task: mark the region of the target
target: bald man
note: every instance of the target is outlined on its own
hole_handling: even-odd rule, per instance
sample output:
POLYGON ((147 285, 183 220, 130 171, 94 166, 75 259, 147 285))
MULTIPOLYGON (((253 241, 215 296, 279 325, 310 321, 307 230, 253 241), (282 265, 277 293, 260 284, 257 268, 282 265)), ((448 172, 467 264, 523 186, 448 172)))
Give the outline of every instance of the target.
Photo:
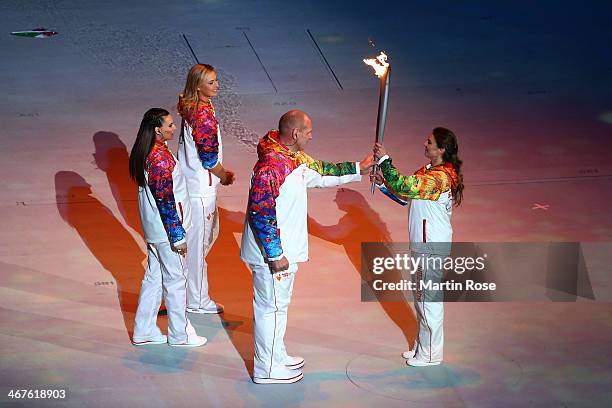
POLYGON ((291 299, 294 277, 300 262, 308 261, 307 200, 307 188, 318 187, 330 187, 361 180, 361 174, 368 173, 373 164, 373 157, 369 156, 361 162, 347 162, 335 164, 313 159, 304 152, 312 137, 312 122, 307 114, 297 109, 284 113, 279 122, 279 130, 272 130, 261 139, 258 145, 258 161, 255 165, 251 181, 249 200, 241 246, 241 259, 248 264, 253 273, 254 295, 254 333, 255 351, 253 381, 259 384, 284 384, 297 382, 303 378, 304 358, 288 356, 284 343, 288 307, 291 299))

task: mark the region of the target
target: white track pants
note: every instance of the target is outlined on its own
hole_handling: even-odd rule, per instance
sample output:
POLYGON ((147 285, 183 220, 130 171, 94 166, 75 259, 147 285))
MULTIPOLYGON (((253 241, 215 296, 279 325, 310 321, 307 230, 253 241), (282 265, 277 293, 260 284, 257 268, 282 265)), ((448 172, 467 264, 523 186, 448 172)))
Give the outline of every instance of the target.
POLYGON ((148 265, 141 286, 137 310, 135 318, 134 338, 145 338, 154 337, 162 334, 156 323, 158 312, 163 294, 168 314, 168 338, 170 343, 183 343, 187 341, 187 331, 192 329, 186 315, 186 296, 185 261, 176 253, 171 250, 170 242, 155 244, 148 243, 148 265))
MULTIPOLYGON (((443 291, 429 290, 420 290, 420 280, 440 283, 442 278, 443 269, 437 266, 443 261, 444 257, 437 255, 428 255, 423 258, 423 266, 418 269, 412 276, 413 281, 417 286, 417 290, 413 291, 414 303, 418 321, 418 332, 416 342, 416 349, 415 358, 427 362, 438 362, 443 360, 443 345, 444 341, 443 324, 444 310, 443 295, 443 291), (436 258, 439 259, 434 266, 432 260, 436 258)), ((412 256, 416 258, 420 255, 413 252, 412 256)))
POLYGON ((208 281, 207 264, 205 258, 207 255, 218 235, 218 213, 216 209, 216 196, 210 197, 196 197, 190 199, 192 219, 192 226, 187 232, 187 307, 196 309, 210 306, 211 301, 208 291, 208 281))
POLYGON ((298 268, 296 264, 291 264, 288 270, 273 275, 268 266, 249 265, 253 273, 254 295, 253 303, 254 315, 254 347, 255 351, 254 362, 254 377, 265 378, 281 378, 287 374, 285 363, 287 356, 284 340, 287 322, 287 313, 293 289, 294 278, 298 268))

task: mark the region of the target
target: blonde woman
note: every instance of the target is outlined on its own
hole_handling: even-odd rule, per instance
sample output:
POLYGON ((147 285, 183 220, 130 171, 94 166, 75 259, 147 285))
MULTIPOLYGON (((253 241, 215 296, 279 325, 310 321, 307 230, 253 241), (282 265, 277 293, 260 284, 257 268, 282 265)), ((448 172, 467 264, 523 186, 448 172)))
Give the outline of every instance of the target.
POLYGON ((192 228, 187 235, 187 245, 189 249, 187 256, 187 311, 191 313, 204 314, 223 313, 223 306, 213 301, 208 294, 208 267, 205 259, 215 240, 218 230, 218 215, 216 207, 217 184, 230 185, 234 180, 234 173, 224 168, 222 161, 222 145, 219 125, 211 98, 218 95, 219 83, 214 68, 207 64, 196 64, 189 71, 183 93, 179 97, 177 109, 183 120, 181 137, 179 143, 178 159, 183 172, 186 176, 192 211, 192 228))

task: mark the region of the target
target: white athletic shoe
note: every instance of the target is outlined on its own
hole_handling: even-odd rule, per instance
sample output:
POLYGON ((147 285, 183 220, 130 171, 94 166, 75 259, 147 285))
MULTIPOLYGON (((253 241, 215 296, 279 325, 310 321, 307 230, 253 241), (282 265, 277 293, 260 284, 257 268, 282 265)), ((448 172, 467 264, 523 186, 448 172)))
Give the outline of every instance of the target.
POLYGON ((433 366, 440 365, 441 361, 432 362, 428 362, 420 360, 416 358, 409 358, 406 362, 407 365, 415 367, 420 367, 433 366))
POLYGON ((148 345, 157 344, 163 344, 167 343, 167 336, 163 335, 160 335, 156 336, 144 338, 140 337, 133 337, 132 342, 133 345, 136 346, 148 345))
POLYGON ((416 349, 414 350, 409 350, 402 353, 402 357, 405 359, 409 359, 414 357, 416 349))
MULTIPOLYGON (((294 383, 299 381, 303 378, 303 374, 300 370, 298 374, 290 377, 284 378, 264 378, 254 377, 253 382, 257 384, 289 384, 294 383)), ((293 371, 293 375, 297 372, 293 371)))
POLYGON ((199 314, 219 314, 224 312, 224 306, 218 303, 212 302, 211 305, 201 308, 186 308, 186 311, 190 313, 199 314))
POLYGON ((296 369, 300 369, 304 366, 305 362, 305 358, 298 356, 288 356, 286 360, 285 361, 285 366, 290 369, 294 370, 296 369))
POLYGON ((188 340, 184 343, 169 343, 168 342, 169 346, 176 347, 197 347, 202 346, 207 343, 207 338, 202 336, 194 335, 188 335, 188 340))

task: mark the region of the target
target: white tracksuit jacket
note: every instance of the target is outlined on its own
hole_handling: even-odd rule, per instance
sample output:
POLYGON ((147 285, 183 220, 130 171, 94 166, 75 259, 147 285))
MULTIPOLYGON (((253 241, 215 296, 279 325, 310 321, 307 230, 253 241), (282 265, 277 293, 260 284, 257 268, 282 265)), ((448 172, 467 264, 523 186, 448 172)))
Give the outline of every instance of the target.
POLYGON ((241 259, 248 264, 259 265, 266 265, 266 260, 277 260, 285 256, 290 264, 308 261, 307 204, 307 188, 318 187, 331 187, 354 181, 360 181, 359 163, 351 162, 333 164, 314 159, 302 152, 293 153, 278 141, 278 131, 271 131, 259 142, 258 149, 259 160, 255 166, 251 181, 249 200, 241 246, 241 259))
POLYGON ((178 160, 187 180, 190 197, 211 197, 216 196, 217 187, 220 182, 219 178, 210 172, 215 165, 222 162, 222 144, 221 133, 212 104, 202 102, 201 106, 189 114, 188 121, 183 119, 182 133, 179 141, 178 160))
POLYGON ((146 187, 138 187, 138 199, 140 215, 146 242, 151 243, 158 243, 169 242, 176 245, 186 242, 186 231, 191 225, 191 213, 190 200, 187 188, 187 182, 175 158, 168 148, 166 142, 156 141, 152 150, 147 157, 145 168, 146 187))
POLYGON ((427 165, 418 170, 412 176, 403 176, 398 173, 387 155, 379 160, 381 170, 387 183, 397 194, 392 193, 385 186, 379 186, 382 192, 395 201, 403 205, 410 203, 409 218, 409 231, 411 250, 418 253, 431 254, 450 255, 453 229, 452 231, 451 219, 453 202, 452 190, 457 184, 457 176, 453 166, 449 163, 436 166, 427 165))

